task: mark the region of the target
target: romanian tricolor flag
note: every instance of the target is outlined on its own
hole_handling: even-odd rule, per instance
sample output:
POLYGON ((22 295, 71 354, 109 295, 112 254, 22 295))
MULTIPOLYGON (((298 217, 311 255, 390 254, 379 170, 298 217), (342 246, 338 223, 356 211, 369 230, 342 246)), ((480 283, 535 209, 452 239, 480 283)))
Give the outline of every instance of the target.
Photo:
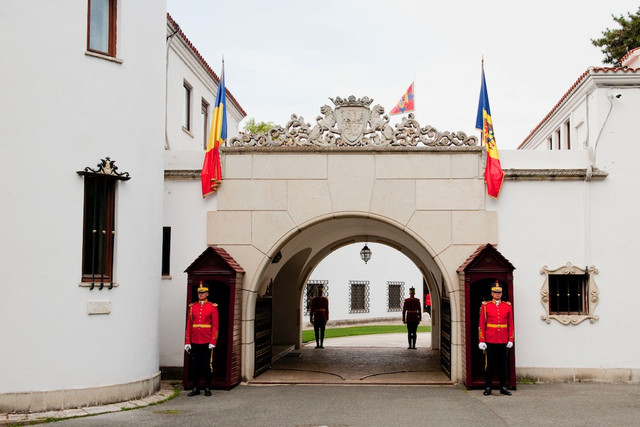
POLYGON ((405 93, 401 98, 397 104, 389 113, 390 115, 401 114, 407 112, 414 111, 414 84, 413 81, 405 93))
POLYGON ((216 191, 222 180, 219 146, 224 143, 227 137, 226 102, 226 96, 224 78, 224 62, 223 60, 222 70, 212 116, 211 128, 208 137, 206 151, 201 175, 203 199, 208 194, 216 191))
POLYGON ((482 65, 482 75, 481 88, 477 115, 476 128, 482 130, 482 140, 487 150, 487 154, 485 172, 485 180, 489 196, 497 198, 500 191, 504 176, 499 159, 492 122, 484 70, 482 65))

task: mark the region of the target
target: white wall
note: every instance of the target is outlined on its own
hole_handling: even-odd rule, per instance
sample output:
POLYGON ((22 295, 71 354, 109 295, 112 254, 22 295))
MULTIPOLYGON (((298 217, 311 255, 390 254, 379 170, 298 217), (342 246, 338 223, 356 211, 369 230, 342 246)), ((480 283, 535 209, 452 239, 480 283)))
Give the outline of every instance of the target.
POLYGON ((118 2, 118 54, 121 64, 86 55, 87 1, 15 1, 4 1, 0 22, 10 41, 4 44, 1 78, 4 83, 0 108, 0 183, 0 223, 2 239, 0 246, 0 371, 0 393, 95 387, 143 380, 158 374, 158 316, 162 211, 162 160, 164 108, 165 4, 157 1, 118 2), (87 166, 94 167, 106 155, 115 160, 120 172, 130 172, 132 179, 117 186, 115 278, 119 286, 109 291, 81 287, 83 200, 83 178, 75 173, 87 166), (111 315, 87 315, 87 303, 98 300, 111 302, 111 315))
MULTIPOLYGON (((499 250, 515 265, 514 280, 517 366, 521 367, 594 368, 640 368, 640 338, 634 332, 637 321, 637 303, 640 299, 640 288, 630 272, 637 263, 636 247, 640 239, 640 230, 637 226, 637 211, 640 206, 640 182, 637 171, 637 160, 640 155, 638 112, 640 105, 640 89, 626 89, 621 98, 615 100, 611 113, 603 128, 596 152, 596 166, 609 174, 604 180, 588 182, 580 181, 505 181, 499 200, 487 201, 487 209, 499 211, 499 250), (584 321, 578 325, 563 325, 553 319, 549 325, 540 318, 545 312, 540 302, 540 292, 545 276, 538 273, 543 266, 553 269, 563 266, 568 262, 580 267, 594 265, 600 272, 594 277, 601 295, 595 312, 600 318, 594 324, 584 321)), ((521 153, 500 152, 504 168, 510 168, 510 160, 521 153)), ((558 152, 547 152, 550 164, 557 158, 558 152)))
MULTIPOLYGON (((401 323, 401 311, 387 311, 387 281, 404 282, 404 298, 409 298, 409 288, 413 286, 416 290, 416 296, 424 303, 422 287, 422 276, 419 270, 407 257, 397 250, 385 245, 373 243, 367 243, 372 252, 372 258, 365 265, 360 256, 360 251, 365 244, 353 244, 338 249, 325 258, 314 270, 310 276, 310 280, 327 280, 330 316, 330 321, 343 320, 362 320, 371 318, 390 317, 397 317, 401 323), (349 313, 350 280, 359 281, 369 281, 370 311, 366 313, 349 313)), ((308 322, 310 316, 306 315, 303 320, 308 322)))
MULTIPOLYGON (((187 280, 184 270, 206 249, 207 212, 217 210, 217 197, 215 193, 202 198, 200 176, 189 179, 164 179, 164 226, 171 227, 171 277, 162 279, 160 311, 160 366, 178 367, 183 365, 187 280)), ((177 33, 171 40, 168 50, 167 105, 167 116, 166 131, 169 149, 165 151, 165 171, 201 171, 204 159, 203 137, 204 127, 201 105, 202 97, 210 104, 208 133, 217 90, 217 84, 197 57, 177 33), (192 87, 192 132, 183 131, 184 92, 183 83, 186 79, 192 87)), ((236 137, 243 114, 227 96, 227 138, 236 137)), ((220 76, 219 61, 213 61, 216 74, 220 76)))

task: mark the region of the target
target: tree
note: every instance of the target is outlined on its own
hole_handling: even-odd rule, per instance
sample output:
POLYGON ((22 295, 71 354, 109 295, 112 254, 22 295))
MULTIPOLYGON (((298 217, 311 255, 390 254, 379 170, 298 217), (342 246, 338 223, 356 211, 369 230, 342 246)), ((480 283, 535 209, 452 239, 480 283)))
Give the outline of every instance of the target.
POLYGON ((627 13, 627 17, 621 15, 618 17, 611 15, 615 22, 622 27, 618 29, 607 29, 601 33, 604 37, 598 39, 591 39, 592 44, 597 47, 601 47, 601 50, 605 55, 604 63, 616 66, 621 66, 621 60, 628 51, 640 46, 640 7, 635 14, 627 13))
POLYGON ((257 123, 256 122, 255 118, 251 117, 253 118, 249 118, 243 128, 246 133, 253 134, 260 134, 258 133, 266 134, 269 130, 275 126, 273 122, 266 122, 262 121, 257 123))

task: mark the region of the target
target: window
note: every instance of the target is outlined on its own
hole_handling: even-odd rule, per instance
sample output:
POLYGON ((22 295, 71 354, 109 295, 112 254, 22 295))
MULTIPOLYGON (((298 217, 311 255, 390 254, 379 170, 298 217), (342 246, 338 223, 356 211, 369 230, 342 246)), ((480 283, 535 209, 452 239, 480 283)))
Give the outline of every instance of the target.
POLYGON ((548 143, 548 148, 549 150, 553 150, 553 146, 552 139, 550 136, 547 141, 548 143))
POLYGON ((398 312, 402 310, 404 295, 404 282, 387 282, 388 289, 387 298, 388 302, 387 307, 387 312, 398 312))
POLYGON ((569 150, 571 149, 570 127, 570 121, 566 121, 564 125, 565 131, 566 148, 569 150))
POLYGON ((116 0, 89 0, 88 5, 88 31, 87 50, 96 52, 115 57, 116 53, 116 0))
POLYGON ((562 149, 561 133, 559 129, 558 128, 555 132, 555 137, 558 151, 562 149))
POLYGON ((183 128, 188 131, 192 130, 190 126, 191 120, 191 96, 192 86, 188 82, 184 81, 183 83, 184 91, 184 107, 183 124, 183 128))
POLYGON ((201 111, 203 118, 203 147, 206 151, 207 146, 208 130, 208 117, 209 103, 203 98, 202 97, 202 102, 201 111))
POLYGON ((114 162, 108 157, 98 164, 98 169, 92 169, 88 167, 77 173, 84 176, 84 203, 83 236, 82 282, 90 283, 90 289, 93 289, 96 283, 100 283, 100 289, 108 282, 110 290, 114 284, 113 276, 115 232, 115 198, 116 184, 118 180, 126 180, 130 178, 128 173, 118 173, 114 162))
POLYGON ((350 281, 350 303, 349 305, 350 309, 350 313, 369 313, 369 281, 350 281))
POLYGON ((328 297, 328 280, 309 280, 306 287, 305 292, 306 294, 304 298, 304 302, 305 304, 304 309, 304 313, 309 316, 310 310, 311 299, 317 295, 317 291, 319 287, 323 287, 324 289, 323 295, 328 297))
POLYGON ((588 318, 591 324, 600 318, 594 314, 594 310, 599 300, 599 291, 593 277, 599 271, 593 266, 582 269, 569 263, 563 267, 550 271, 546 266, 541 270, 541 274, 546 274, 546 279, 541 290, 542 297, 541 302, 547 313, 541 317, 549 324, 553 318, 564 324, 577 324, 588 318))
POLYGON ((162 255, 162 276, 170 276, 170 260, 171 238, 171 227, 163 227, 162 255))

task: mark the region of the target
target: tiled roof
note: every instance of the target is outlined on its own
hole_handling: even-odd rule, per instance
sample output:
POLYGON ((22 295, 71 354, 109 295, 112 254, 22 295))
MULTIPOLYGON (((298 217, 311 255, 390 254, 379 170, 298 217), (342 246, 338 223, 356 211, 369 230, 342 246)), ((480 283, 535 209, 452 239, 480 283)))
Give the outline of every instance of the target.
POLYGON ((504 257, 492 244, 487 243, 478 247, 465 261, 463 264, 458 267, 457 272, 462 272, 466 270, 469 265, 479 257, 481 253, 485 251, 489 251, 493 252, 496 256, 503 264, 515 269, 511 262, 504 257))
POLYGON ((544 123, 553 115, 571 94, 588 76, 603 73, 616 73, 620 72, 625 73, 640 73, 640 68, 614 67, 589 67, 576 81, 554 106, 551 110, 542 120, 530 133, 518 147, 518 149, 522 148, 544 123))
POLYGON ((620 63, 624 65, 624 62, 636 51, 640 49, 640 47, 637 47, 627 52, 620 61, 620 63))
POLYGON ((209 267, 216 264, 211 264, 211 260, 214 260, 218 258, 237 273, 246 273, 243 269, 223 248, 215 246, 208 246, 191 264, 184 272, 188 272, 201 266, 205 263, 209 262, 209 267))
MULTIPOLYGON (((215 82, 219 84, 219 78, 217 75, 202 56, 180 28, 179 24, 167 13, 167 19, 170 25, 174 29, 178 28, 178 33, 180 37, 198 59, 210 75, 214 80, 215 82)), ((243 109, 233 95, 229 90, 225 88, 226 95, 235 105, 245 118, 247 114, 243 109)))

